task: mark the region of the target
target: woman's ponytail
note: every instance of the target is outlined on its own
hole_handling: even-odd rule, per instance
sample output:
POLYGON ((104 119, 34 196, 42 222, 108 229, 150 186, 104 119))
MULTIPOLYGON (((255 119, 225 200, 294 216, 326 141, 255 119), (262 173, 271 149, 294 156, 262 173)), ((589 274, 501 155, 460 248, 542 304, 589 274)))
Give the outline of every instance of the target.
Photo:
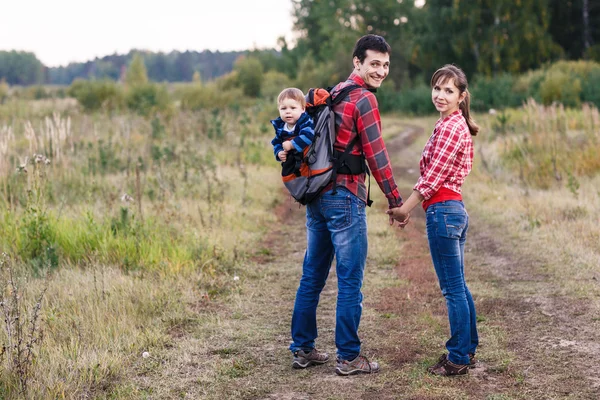
POLYGON ((461 110, 469 128, 469 130, 472 136, 476 136, 480 129, 478 125, 475 122, 470 115, 470 99, 471 95, 468 89, 465 89, 464 94, 465 92, 465 98, 460 102, 459 107, 461 110))

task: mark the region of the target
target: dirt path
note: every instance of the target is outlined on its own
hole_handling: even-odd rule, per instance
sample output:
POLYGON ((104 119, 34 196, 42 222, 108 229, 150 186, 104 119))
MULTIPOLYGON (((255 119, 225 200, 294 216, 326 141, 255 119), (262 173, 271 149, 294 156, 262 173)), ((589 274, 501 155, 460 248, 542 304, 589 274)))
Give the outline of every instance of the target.
MULTIPOLYGON (((480 348, 480 365, 463 384, 466 392, 473 398, 486 398, 502 394, 510 398, 539 399, 563 398, 578 399, 600 399, 600 372, 596 366, 600 359, 600 329, 597 301, 591 302, 587 298, 575 299, 562 295, 560 277, 552 277, 544 268, 549 261, 539 249, 528 249, 512 234, 510 226, 490 226, 482 216, 471 212, 470 230, 466 248, 467 281, 472 289, 481 321, 482 341, 480 348)), ((379 307, 408 317, 436 304, 433 315, 445 314, 445 310, 436 299, 440 296, 437 285, 431 285, 435 278, 427 251, 427 244, 424 235, 424 215, 420 210, 413 215, 413 225, 406 230, 412 246, 405 246, 397 271, 400 278, 408 281, 421 301, 410 301, 396 288, 388 289, 387 298, 379 307)), ((417 154, 406 148, 406 141, 396 140, 391 143, 390 153, 394 155, 395 175, 404 177, 415 175, 416 165, 411 165, 417 154)), ((404 187, 402 193, 409 193, 411 187, 404 187)))
MULTIPOLYGON (((471 228, 467 245, 467 280, 474 295, 481 321, 480 365, 466 377, 451 379, 428 376, 424 368, 442 352, 448 329, 445 305, 429 258, 422 210, 413 214, 412 223, 402 232, 376 224, 385 224, 383 201, 369 214, 370 248, 364 289, 365 301, 360 333, 365 353, 381 362, 382 372, 376 375, 345 378, 334 375, 335 362, 303 370, 292 370, 291 365, 289 325, 305 247, 304 211, 283 194, 286 200, 277 206, 278 223, 270 227, 264 243, 232 286, 231 294, 221 301, 196 304, 198 319, 194 329, 176 336, 173 349, 157 373, 149 374, 141 384, 147 386, 148 398, 259 399, 295 400, 314 399, 563 399, 597 399, 600 380, 596 364, 599 359, 599 318, 585 302, 559 296, 558 282, 543 272, 544 259, 531 252, 527 253, 506 232, 508 227, 486 226, 479 216, 471 214, 471 228), (387 258, 381 258, 374 246, 390 246, 402 243, 401 250, 387 258)), ((406 197, 418 175, 417 163, 420 149, 412 143, 424 133, 421 128, 393 123, 385 127, 399 132, 387 143, 402 192, 406 197)), ((322 295, 318 312, 319 330, 318 347, 335 356, 334 340, 336 279, 333 269, 322 295)))

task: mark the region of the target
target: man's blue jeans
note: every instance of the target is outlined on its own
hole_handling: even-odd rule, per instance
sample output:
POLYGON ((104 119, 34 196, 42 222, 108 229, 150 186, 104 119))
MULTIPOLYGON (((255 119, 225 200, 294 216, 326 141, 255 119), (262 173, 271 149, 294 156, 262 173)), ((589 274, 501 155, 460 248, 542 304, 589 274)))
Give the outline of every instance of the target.
POLYGON ((476 325, 476 313, 473 299, 465 281, 464 270, 464 248, 468 226, 468 215, 462 202, 451 200, 430 205, 426 211, 426 221, 427 233, 431 255, 442 293, 445 297, 448 311, 451 338, 446 342, 446 347, 449 353, 448 358, 451 362, 462 365, 469 364, 469 354, 475 354, 478 343, 478 335, 476 325))
POLYGON ((368 246, 365 204, 353 194, 344 188, 338 188, 335 195, 328 191, 306 206, 307 247, 303 265, 303 271, 296 297, 291 326, 293 343, 289 346, 292 352, 302 349, 308 351, 315 347, 315 340, 318 336, 316 312, 321 292, 326 282, 334 255, 336 260, 336 271, 338 279, 335 338, 338 357, 345 360, 352 360, 359 355, 361 342, 358 336, 358 331, 362 310, 362 286, 368 246))

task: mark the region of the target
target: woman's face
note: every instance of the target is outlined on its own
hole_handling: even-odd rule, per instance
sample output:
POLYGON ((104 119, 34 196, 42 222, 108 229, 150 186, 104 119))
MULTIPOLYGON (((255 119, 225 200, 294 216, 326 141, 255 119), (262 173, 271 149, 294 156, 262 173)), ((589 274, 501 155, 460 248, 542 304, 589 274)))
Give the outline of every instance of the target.
POLYGON ((440 112, 442 119, 459 109, 459 105, 466 95, 464 92, 462 94, 456 86, 453 78, 448 78, 444 83, 442 78, 432 87, 432 101, 436 108, 440 112))

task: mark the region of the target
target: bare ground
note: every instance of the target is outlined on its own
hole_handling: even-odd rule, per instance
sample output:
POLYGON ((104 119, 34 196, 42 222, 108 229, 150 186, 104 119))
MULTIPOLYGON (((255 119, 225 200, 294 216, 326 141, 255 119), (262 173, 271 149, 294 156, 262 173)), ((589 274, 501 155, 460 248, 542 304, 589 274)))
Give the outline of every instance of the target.
MULTIPOLYGON (((134 381, 145 398, 268 399, 296 400, 305 399, 563 399, 600 399, 600 375, 596 365, 600 359, 598 298, 571 298, 561 295, 559 278, 546 273, 543 252, 528 249, 507 234, 509 227, 487 225, 485 216, 472 214, 467 249, 467 280, 473 293, 480 318, 481 347, 479 353, 480 364, 468 376, 451 379, 428 376, 424 370, 442 352, 448 329, 445 307, 430 260, 424 230, 423 212, 414 212, 412 223, 403 232, 389 229, 404 246, 391 265, 381 262, 370 252, 366 271, 365 302, 361 330, 364 352, 381 362, 382 372, 376 375, 345 378, 334 375, 335 362, 301 371, 291 369, 289 324, 305 246, 304 211, 282 194, 283 201, 276 206, 278 222, 269 228, 265 241, 232 286, 231 293, 220 300, 200 299, 189 306, 197 319, 173 332, 172 346, 156 361, 155 367, 141 367, 134 381)), ((419 153, 411 143, 424 132, 416 126, 397 127, 401 132, 387 143, 405 196, 416 178, 419 153)), ((334 333, 336 281, 333 267, 330 279, 322 294, 319 310, 319 347, 335 357, 334 333)), ((382 203, 369 218, 369 225, 386 223, 382 203)))

